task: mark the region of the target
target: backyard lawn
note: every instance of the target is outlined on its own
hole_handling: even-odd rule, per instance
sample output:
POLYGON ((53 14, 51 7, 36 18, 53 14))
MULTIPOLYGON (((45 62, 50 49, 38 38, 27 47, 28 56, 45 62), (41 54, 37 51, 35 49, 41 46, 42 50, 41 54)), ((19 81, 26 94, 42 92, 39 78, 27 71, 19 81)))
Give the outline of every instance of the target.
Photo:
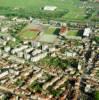
POLYGON ((99 36, 95 36, 95 40, 99 45, 99 36))
POLYGON ((47 34, 53 34, 56 28, 52 27, 48 27, 50 28, 46 29, 44 33, 47 34))
POLYGON ((95 100, 99 100, 99 91, 96 91, 95 94, 95 100))

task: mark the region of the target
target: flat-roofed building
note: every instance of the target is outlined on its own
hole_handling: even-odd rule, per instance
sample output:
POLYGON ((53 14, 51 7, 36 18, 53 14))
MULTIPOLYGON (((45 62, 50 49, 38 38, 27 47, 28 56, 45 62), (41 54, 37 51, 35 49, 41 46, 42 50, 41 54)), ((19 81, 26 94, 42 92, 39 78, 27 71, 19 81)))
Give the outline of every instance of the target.
POLYGON ((84 36, 85 36, 89 37, 91 33, 92 32, 90 28, 85 28, 83 35, 84 36))
POLYGON ((56 10, 57 7, 55 6, 46 6, 42 9, 48 11, 52 11, 56 10))

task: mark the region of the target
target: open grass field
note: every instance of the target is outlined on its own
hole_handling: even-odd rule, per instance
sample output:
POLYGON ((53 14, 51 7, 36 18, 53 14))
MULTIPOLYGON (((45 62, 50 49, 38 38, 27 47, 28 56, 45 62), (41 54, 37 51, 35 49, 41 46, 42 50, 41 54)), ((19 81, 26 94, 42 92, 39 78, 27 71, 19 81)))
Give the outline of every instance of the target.
POLYGON ((48 34, 53 34, 55 32, 56 28, 52 27, 47 28, 49 29, 45 29, 47 30, 43 33, 48 34))
MULTIPOLYGON (((35 0, 37 1, 33 0, 27 0, 29 1, 25 0, 0 0, 0 7, 7 7, 5 8, 10 7, 8 8, 13 9, 13 13, 16 12, 14 11, 19 9, 23 10, 24 14, 28 12, 28 13, 30 12, 32 14, 36 13, 42 10, 41 8, 47 5, 51 6, 55 6, 57 7, 56 11, 63 12, 61 17, 62 19, 73 20, 78 20, 76 19, 80 20, 84 20, 85 14, 85 10, 86 6, 85 8, 86 5, 88 6, 88 3, 87 5, 86 3, 84 7, 83 3, 79 0, 35 0), (66 14, 65 11, 68 11, 66 14)), ((2 9, 0 10, 1 14, 4 13, 12 13, 9 11, 5 12, 7 11, 3 9, 2 11, 2 9)), ((39 16, 38 14, 37 16, 39 16)), ((54 14, 53 16, 55 16, 54 14)), ((48 15, 48 12, 47 13, 48 15)))
POLYGON ((46 6, 47 5, 51 5, 59 7, 58 8, 58 10, 62 10, 68 8, 69 9, 73 9, 74 8, 79 9, 75 7, 77 7, 78 4, 79 6, 79 0, 35 0, 37 1, 33 0, 27 0, 29 1, 25 0, 0 0, 0 6, 2 7, 6 7, 19 8, 17 7, 27 9, 34 11, 35 10, 40 10, 40 8, 46 6))
POLYGON ((67 35, 70 36, 77 36, 78 30, 71 30, 67 32, 67 35))
POLYGON ((60 29, 55 27, 49 27, 45 29, 44 34, 47 34, 58 35, 60 31, 60 29))

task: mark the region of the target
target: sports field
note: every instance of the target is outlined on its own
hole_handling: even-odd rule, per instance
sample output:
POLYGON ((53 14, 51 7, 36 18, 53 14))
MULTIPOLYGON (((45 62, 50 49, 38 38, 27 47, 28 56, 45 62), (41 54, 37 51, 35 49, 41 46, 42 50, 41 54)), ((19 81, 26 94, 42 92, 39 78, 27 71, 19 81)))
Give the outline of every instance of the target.
POLYGON ((37 32, 31 31, 25 31, 27 32, 20 33, 19 37, 20 35, 20 38, 24 39, 28 39, 27 40, 29 39, 33 39, 32 40, 36 38, 37 36, 37 32))
POLYGON ((45 29, 44 34, 49 34, 58 35, 60 31, 60 29, 55 27, 49 27, 45 29))
POLYGON ((67 35, 70 36, 77 36, 77 34, 78 30, 69 30, 69 32, 67 32, 67 35))
MULTIPOLYGON (((79 0, 0 0, 0 14, 6 14, 4 13, 10 14, 8 13, 15 14, 15 12, 21 13, 17 15, 23 14, 22 13, 22 11, 25 16, 27 13, 31 15, 34 15, 34 17, 39 17, 37 16, 42 17, 42 16, 44 17, 46 16, 52 18, 50 17, 56 18, 60 18, 70 20, 83 20, 85 16, 85 9, 86 7, 84 7, 83 3, 79 0), (47 5, 50 6, 55 6, 57 7, 56 11, 52 12, 54 13, 49 14, 49 12, 45 12, 43 11, 43 13, 39 13, 42 12, 42 9, 40 8, 47 6, 47 5), (45 15, 43 14, 46 13, 45 15), (5 10, 4 8, 5 6, 5 10)), ((88 4, 84 5, 86 6, 88 4)))

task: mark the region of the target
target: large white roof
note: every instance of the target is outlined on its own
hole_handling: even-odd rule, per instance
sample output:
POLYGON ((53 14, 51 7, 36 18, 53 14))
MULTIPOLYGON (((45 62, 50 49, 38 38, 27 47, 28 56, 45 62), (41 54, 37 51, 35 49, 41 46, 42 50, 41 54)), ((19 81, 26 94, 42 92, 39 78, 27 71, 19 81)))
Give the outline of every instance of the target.
POLYGON ((84 36, 89 36, 91 32, 92 32, 90 28, 85 28, 83 35, 84 36))
POLYGON ((54 6, 46 6, 45 5, 44 10, 53 11, 58 7, 54 6))

